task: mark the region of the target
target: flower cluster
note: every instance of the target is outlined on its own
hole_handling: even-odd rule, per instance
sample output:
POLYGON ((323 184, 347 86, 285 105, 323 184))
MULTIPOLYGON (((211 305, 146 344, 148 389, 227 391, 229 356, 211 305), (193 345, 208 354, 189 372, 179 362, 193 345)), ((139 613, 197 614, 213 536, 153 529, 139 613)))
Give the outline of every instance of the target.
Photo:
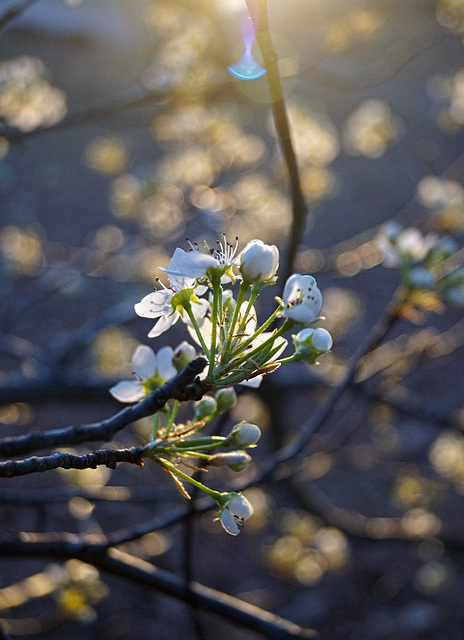
POLYGON ((302 360, 312 363, 333 346, 331 336, 325 329, 308 327, 318 320, 322 305, 322 295, 314 278, 310 275, 294 274, 287 280, 274 312, 262 323, 258 322, 255 306, 256 299, 263 288, 276 284, 279 261, 278 249, 257 239, 250 242, 239 252, 238 239, 230 244, 225 237, 215 247, 201 251, 197 244, 189 242, 190 250, 176 249, 165 272, 170 283, 145 296, 134 308, 139 316, 157 320, 147 337, 158 337, 180 320, 185 323, 196 348, 185 341, 175 348, 163 347, 156 353, 146 345, 138 346, 131 363, 137 380, 121 381, 110 390, 114 397, 123 402, 136 402, 167 381, 196 357, 198 347, 209 363, 202 375, 204 389, 212 393, 194 404, 192 418, 183 425, 175 424, 180 401, 172 401, 155 415, 152 441, 146 447, 146 455, 160 464, 176 482, 183 495, 188 496, 183 485, 184 481, 194 485, 213 497, 218 502, 220 521, 227 532, 235 536, 246 518, 251 516, 253 509, 244 496, 233 493, 218 493, 178 469, 180 464, 191 468, 191 458, 199 459, 205 467, 227 466, 234 471, 242 471, 252 459, 245 450, 254 447, 261 434, 257 425, 242 423, 235 426, 228 436, 199 436, 198 431, 236 403, 234 385, 258 386, 264 375, 273 371, 282 364, 302 360), (284 334, 298 324, 302 330, 292 338, 296 349, 293 354, 285 358, 280 358, 288 343, 284 334), (239 288, 235 295, 233 288, 235 284, 239 288))
POLYGON ((440 237, 431 233, 424 236, 416 227, 410 227, 405 229, 395 222, 389 222, 383 226, 377 239, 377 244, 383 255, 383 262, 385 266, 399 269, 405 290, 405 302, 412 303, 417 307, 440 310, 443 302, 447 302, 460 306, 464 306, 464 269, 458 253, 459 247, 451 237, 440 237))

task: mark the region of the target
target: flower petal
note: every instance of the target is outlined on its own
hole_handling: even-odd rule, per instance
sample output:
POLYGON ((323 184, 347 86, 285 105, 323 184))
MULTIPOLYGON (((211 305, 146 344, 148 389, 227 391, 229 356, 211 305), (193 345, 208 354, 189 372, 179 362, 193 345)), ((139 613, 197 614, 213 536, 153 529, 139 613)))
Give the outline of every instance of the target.
POLYGON ((137 402, 145 397, 145 388, 137 381, 121 381, 109 389, 112 396, 119 401, 127 403, 137 402))
POLYGON ((167 315, 163 315, 158 321, 149 333, 148 336, 150 338, 157 337, 169 329, 172 325, 176 323, 180 316, 179 311, 174 311, 174 313, 167 315))
POLYGON ((177 371, 173 365, 172 360, 174 356, 174 350, 169 346, 165 346, 160 349, 157 353, 157 368, 159 376, 164 380, 169 380, 177 374, 177 371))
POLYGON ((140 380, 145 381, 152 377, 155 373, 157 364, 157 359, 153 350, 148 345, 139 345, 133 355, 132 362, 133 371, 138 376, 140 380))
POLYGON ((134 306, 137 315, 148 318, 156 318, 172 311, 171 300, 174 291, 167 289, 162 290, 153 292, 144 297, 141 301, 134 306))
POLYGON ((230 511, 226 507, 222 512, 220 516, 220 520, 223 527, 228 534, 235 536, 240 533, 240 529, 235 519, 230 511))

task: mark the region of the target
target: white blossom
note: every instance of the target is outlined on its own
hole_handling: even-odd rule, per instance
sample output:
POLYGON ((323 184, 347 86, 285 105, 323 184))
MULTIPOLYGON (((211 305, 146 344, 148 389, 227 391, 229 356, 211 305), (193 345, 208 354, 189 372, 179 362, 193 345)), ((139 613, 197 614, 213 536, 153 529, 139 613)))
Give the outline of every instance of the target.
POLYGON ((265 282, 275 277, 279 264, 279 251, 275 245, 268 245, 257 239, 249 242, 239 256, 240 262, 240 271, 245 281, 252 283, 259 282, 265 282))
POLYGON ((132 360, 132 365, 134 373, 138 379, 134 380, 121 381, 111 388, 110 392, 118 401, 128 403, 137 402, 145 397, 152 388, 156 388, 160 386, 165 382, 175 376, 177 372, 172 363, 174 353, 172 348, 168 346, 161 348, 157 354, 149 347, 145 345, 139 345, 135 351, 132 360))
POLYGON ((176 265, 168 267, 165 271, 171 276, 199 279, 203 277, 207 274, 208 269, 219 269, 222 283, 228 282, 233 278, 232 267, 238 266, 239 262, 236 256, 238 245, 238 238, 234 244, 229 243, 224 233, 224 238, 222 242, 218 241, 218 247, 210 249, 208 253, 204 253, 200 252, 198 246, 190 242, 191 250, 187 252, 179 248, 175 251, 176 259, 176 265))
POLYGON ((223 528, 231 535, 238 535, 246 519, 250 518, 254 511, 250 502, 243 496, 236 493, 232 493, 230 498, 220 513, 220 518, 223 528))
POLYGON ((283 295, 284 308, 282 315, 299 323, 309 324, 315 321, 318 317, 322 307, 322 295, 313 276, 309 275, 294 274, 288 278, 285 285, 283 295))
MULTIPOLYGON (((167 272, 169 273, 169 286, 157 291, 151 293, 146 296, 138 303, 134 307, 137 314, 142 317, 159 319, 148 335, 148 337, 157 337, 166 331, 177 322, 181 315, 177 309, 172 306, 172 299, 174 295, 185 289, 192 289, 195 285, 195 278, 191 276, 183 275, 177 272, 182 261, 181 249, 176 249, 173 256, 170 261, 167 272)), ((194 316, 198 319, 203 317, 206 313, 208 309, 208 302, 204 300, 193 299, 192 310, 194 316)), ((196 293, 200 295, 205 292, 205 287, 196 287, 196 293)))

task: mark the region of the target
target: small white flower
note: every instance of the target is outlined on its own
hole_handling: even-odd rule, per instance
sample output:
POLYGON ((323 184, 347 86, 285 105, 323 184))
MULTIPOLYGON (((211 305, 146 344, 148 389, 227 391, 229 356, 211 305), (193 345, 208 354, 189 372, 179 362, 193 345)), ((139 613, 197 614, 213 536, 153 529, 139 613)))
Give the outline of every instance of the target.
POLYGON ((174 349, 174 354, 172 362, 178 372, 185 368, 186 365, 192 361, 197 357, 197 353, 194 347, 184 340, 174 349))
MULTIPOLYGON (((170 285, 162 289, 151 293, 146 296, 138 303, 134 307, 137 314, 142 317, 151 318, 160 318, 153 328, 149 333, 148 338, 157 337, 166 331, 177 322, 181 315, 177 309, 173 308, 172 301, 173 296, 184 289, 192 289, 195 285, 195 277, 183 275, 177 272, 182 258, 180 252, 185 253, 180 249, 176 249, 173 256, 170 261, 168 269, 170 285)), ((192 311, 196 319, 202 318, 206 313, 208 309, 208 303, 204 299, 199 302, 192 304, 192 311)), ((204 286, 195 288, 199 296, 206 290, 204 286)))
POLYGON ((230 498, 226 503, 220 514, 221 523, 226 532, 234 536, 239 534, 245 520, 251 517, 254 511, 250 502, 243 496, 237 493, 229 493, 230 498))
POLYGON ((172 360, 174 353, 171 347, 167 346, 160 349, 156 355, 150 347, 144 345, 139 345, 135 351, 132 360, 133 371, 139 380, 133 380, 121 381, 111 388, 110 392, 117 401, 128 403, 137 402, 145 397, 151 390, 160 386, 165 382, 175 376, 177 372, 172 364, 172 360))
POLYGON ((285 285, 283 295, 284 308, 282 315, 299 323, 309 324, 315 321, 318 317, 322 307, 322 295, 318 287, 314 277, 309 275, 294 274, 288 278, 285 285))
POLYGON ((274 278, 279 265, 279 251, 275 245, 268 245, 257 239, 249 242, 239 256, 240 262, 240 271, 244 280, 251 283, 260 282, 265 282, 274 278))
POLYGON ((228 242, 224 233, 223 236, 223 242, 218 241, 218 248, 209 249, 209 253, 204 253, 200 252, 197 245, 189 242, 191 249, 188 253, 181 249, 176 249, 177 259, 175 267, 170 265, 165 271, 171 276, 182 277, 189 277, 195 279, 199 279, 203 277, 207 274, 208 269, 219 269, 222 283, 228 282, 233 278, 232 267, 238 266, 238 258, 235 257, 238 247, 238 237, 234 245, 228 242))
POLYGON ((394 231, 393 233, 389 225, 384 225, 376 241, 377 246, 383 255, 383 265, 390 268, 395 268, 401 265, 405 260, 410 263, 414 263, 422 261, 427 255, 431 249, 435 247, 439 242, 438 237, 434 234, 427 234, 425 237, 416 227, 410 227, 400 231, 396 227, 396 222, 394 231))

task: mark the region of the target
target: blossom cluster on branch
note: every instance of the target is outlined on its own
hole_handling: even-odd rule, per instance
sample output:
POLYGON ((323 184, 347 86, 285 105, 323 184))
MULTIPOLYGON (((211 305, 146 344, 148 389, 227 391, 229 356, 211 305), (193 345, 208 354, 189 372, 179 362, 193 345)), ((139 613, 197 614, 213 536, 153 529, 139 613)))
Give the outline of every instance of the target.
POLYGON ((168 287, 159 282, 160 288, 144 297, 134 308, 139 316, 157 320, 147 337, 158 337, 180 320, 185 324, 195 347, 186 341, 174 348, 164 346, 156 353, 147 345, 138 345, 131 362, 137 379, 119 382, 110 391, 120 402, 137 402, 169 380, 197 357, 200 348, 209 364, 198 378, 205 395, 193 405, 193 416, 184 424, 176 424, 180 401, 175 399, 155 413, 152 438, 145 448, 145 455, 159 464, 173 478, 182 494, 188 498, 183 482, 190 483, 214 498, 218 504, 221 523, 228 533, 237 535, 243 522, 253 514, 253 508, 245 497, 236 493, 215 491, 180 469, 180 465, 197 470, 191 459, 200 460, 205 467, 227 466, 236 471, 244 470, 251 458, 246 450, 255 446, 261 434, 258 426, 245 422, 235 425, 228 436, 198 436, 199 431, 214 419, 232 407, 236 403, 235 384, 258 387, 264 375, 270 373, 283 364, 303 360, 314 364, 319 357, 331 349, 333 339, 325 329, 308 327, 318 320, 322 305, 322 295, 312 275, 293 274, 285 284, 281 298, 276 297, 277 306, 272 314, 262 322, 258 323, 255 301, 263 288, 276 284, 280 253, 275 245, 268 245, 257 239, 250 242, 239 252, 238 240, 229 244, 225 236, 213 249, 206 245, 202 252, 197 244, 189 242, 190 250, 176 249, 165 271, 169 278, 168 287), (283 335, 296 326, 303 327, 293 338, 294 352, 291 356, 281 357, 289 342, 283 335), (239 288, 235 296, 232 288, 235 284, 239 288), (272 326, 280 319, 280 326, 272 326))

